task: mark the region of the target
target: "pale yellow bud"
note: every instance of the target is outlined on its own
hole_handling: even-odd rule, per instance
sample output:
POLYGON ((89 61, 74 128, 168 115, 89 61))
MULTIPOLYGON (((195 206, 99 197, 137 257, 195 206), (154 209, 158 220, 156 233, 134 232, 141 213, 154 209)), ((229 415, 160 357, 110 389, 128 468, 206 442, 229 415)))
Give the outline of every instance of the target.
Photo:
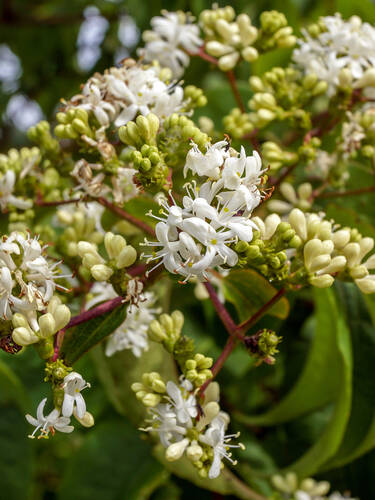
POLYGON ((196 443, 191 445, 186 449, 186 454, 187 458, 193 462, 197 462, 201 458, 203 453, 203 449, 196 443))
POLYGON ((361 78, 354 83, 353 88, 361 88, 370 86, 374 87, 375 85, 375 68, 370 68, 365 71, 365 72, 361 78))
POLYGON ((296 204, 298 200, 296 194, 294 187, 290 183, 286 182, 284 182, 280 184, 280 191, 286 200, 287 199, 292 205, 296 204))
POLYGON ((26 346, 35 343, 39 342, 39 338, 31 329, 24 327, 18 327, 14 329, 12 333, 12 337, 15 343, 22 346, 26 346))
POLYGON ((375 275, 370 275, 366 277, 361 279, 356 279, 355 282, 356 284, 359 288, 364 294, 370 294, 375 293, 375 275))
POLYGON ((95 422, 95 420, 93 416, 90 412, 86 411, 83 417, 81 418, 78 417, 74 408, 74 415, 77 421, 83 426, 87 428, 94 426, 95 422))
POLYGON ((219 34, 225 39, 231 40, 232 36, 236 34, 238 27, 229 23, 223 19, 218 19, 215 24, 215 27, 219 34))
POLYGON ((249 83, 251 87, 251 89, 255 92, 263 92, 264 90, 264 86, 262 80, 257 76, 251 76, 249 79, 249 83))
POLYGON ((267 123, 275 119, 276 118, 276 114, 272 111, 268 109, 264 108, 260 108, 257 113, 259 120, 264 123, 267 123))
POLYGON ((203 283, 199 282, 198 282, 195 287, 194 290, 195 297, 199 300, 204 300, 209 298, 209 295, 203 283))
POLYGON ((148 332, 147 332, 150 339, 156 342, 162 342, 168 338, 164 330, 156 319, 151 321, 149 325, 148 332))
POLYGON ((62 304, 57 306, 53 314, 55 321, 55 325, 56 331, 60 330, 68 324, 71 318, 71 313, 69 307, 65 305, 62 304))
POLYGON ((352 242, 350 243, 349 243, 344 247, 343 252, 347 260, 348 267, 350 268, 356 265, 360 262, 360 245, 357 243, 352 242))
POLYGON ((328 274, 339 272, 345 268, 346 264, 346 258, 343 256, 335 256, 331 261, 327 267, 322 270, 325 273, 330 273, 328 274))
POLYGON ((300 199, 304 199, 305 200, 309 199, 312 193, 312 185, 309 183, 302 183, 297 189, 298 195, 300 199))
POLYGON ((341 87, 346 87, 351 86, 352 82, 352 72, 347 68, 342 68, 339 73, 339 78, 338 76, 340 88, 341 87))
POLYGON ((358 265, 350 270, 350 276, 354 279, 359 279, 364 278, 369 274, 366 266, 364 265, 358 265))
POLYGON ((172 318, 175 330, 180 331, 181 331, 182 328, 184 323, 184 316, 182 312, 178 310, 176 310, 171 313, 171 318, 172 318))
POLYGON ((147 393, 142 399, 142 403, 146 406, 149 407, 153 407, 157 406, 160 402, 161 401, 161 397, 159 395, 151 393, 147 393))
POLYGON ((166 460, 170 461, 174 461, 180 459, 183 454, 186 448, 189 444, 189 440, 185 437, 184 439, 176 443, 174 443, 167 448, 165 454, 166 460))
POLYGON ((310 265, 313 259, 317 257, 323 253, 322 244, 321 240, 315 238, 315 239, 310 240, 305 244, 304 249, 304 258, 305 264, 307 268, 310 268, 310 265))
POLYGON ((116 267, 119 269, 130 266, 136 261, 137 255, 135 248, 130 245, 126 245, 116 259, 116 267))
POLYGON ((240 56, 238 52, 232 52, 231 54, 225 55, 220 58, 218 62, 219 69, 223 71, 228 71, 234 68, 236 65, 238 61, 240 56))
POLYGON ((244 60, 248 62, 252 62, 258 59, 259 55, 259 54, 256 48, 252 47, 246 47, 246 48, 242 50, 241 54, 244 60))
POLYGON ((366 261, 365 265, 367 269, 375 269, 375 254, 374 254, 366 261))
POLYGON ((103 264, 97 264, 93 266, 92 266, 90 270, 91 273, 93 277, 96 281, 106 281, 112 276, 113 272, 113 270, 107 266, 103 264))
POLYGON ((347 229, 340 229, 332 234, 331 238, 336 248, 340 249, 344 247, 350 240, 350 231, 347 229))
POLYGON ((66 210, 60 209, 57 213, 57 217, 60 223, 67 225, 71 224, 73 220, 73 217, 71 213, 66 210))
POLYGON ((39 327, 40 329, 38 333, 40 337, 45 338, 46 338, 52 335, 56 332, 56 325, 55 320, 52 314, 50 313, 46 313, 40 317, 38 321, 39 327))
POLYGON ((215 57, 220 57, 230 53, 234 51, 232 46, 223 44, 217 41, 208 41, 205 47, 207 53, 215 57))
POLYGON ((20 327, 24 327, 29 328, 29 326, 28 322, 26 318, 23 314, 19 313, 15 313, 12 318, 12 323, 15 328, 20 327))
POLYGON ((123 237, 119 235, 115 235, 111 232, 107 232, 104 238, 104 242, 105 248, 110 259, 111 259, 117 256, 123 249, 126 245, 126 241, 123 237))
POLYGON ((280 217, 276 214, 272 214, 268 216, 267 216, 264 222, 265 226, 265 232, 264 236, 266 240, 272 237, 281 221, 280 217))
POLYGON ((313 259, 312 260, 307 267, 310 272, 316 272, 328 266, 331 260, 330 256, 326 254, 325 254, 317 256, 313 259))
POLYGON ((368 237, 364 237, 359 241, 360 251, 359 258, 361 259, 368 253, 372 250, 374 246, 374 242, 373 238, 368 237))
POLYGON ((323 275, 313 277, 309 280, 310 284, 318 288, 325 288, 329 287, 333 284, 334 280, 334 279, 331 275, 327 274, 323 274, 323 275))

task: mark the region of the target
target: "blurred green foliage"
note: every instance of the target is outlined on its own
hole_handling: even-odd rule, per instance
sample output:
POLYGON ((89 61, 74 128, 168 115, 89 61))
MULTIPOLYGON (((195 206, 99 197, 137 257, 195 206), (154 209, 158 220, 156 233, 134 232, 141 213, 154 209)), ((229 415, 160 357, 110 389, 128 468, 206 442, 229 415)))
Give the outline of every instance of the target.
MULTIPOLYGON (((275 404, 292 388, 300 375, 299 385, 288 397, 293 399, 294 415, 286 403, 278 409, 278 426, 259 428, 276 417, 265 414, 251 421, 242 414, 233 416, 235 430, 242 430, 246 447, 237 471, 248 483, 267 491, 266 474, 294 462, 309 473, 315 473, 318 463, 325 462, 325 468, 340 467, 320 474, 341 491, 348 489, 363 499, 375 498, 375 451, 358 458, 375 445, 375 389, 373 377, 375 333, 369 316, 374 314, 374 302, 369 299, 367 307, 355 287, 341 285, 334 292, 318 292, 316 311, 312 307, 312 297, 301 298, 289 297, 292 312, 284 323, 277 317, 266 317, 262 326, 278 329, 284 339, 277 364, 271 367, 264 365, 253 371, 254 363, 243 350, 235 351, 219 377, 225 395, 224 406, 230 411, 239 406, 248 414, 260 412, 271 403, 275 404), (338 365, 340 377, 319 391, 319 384, 324 385, 324 375, 330 373, 338 365), (334 345, 338 352, 319 350, 317 341, 334 345), (327 403, 337 391, 336 407, 327 403), (309 448, 303 463, 296 461, 309 448), (311 396, 309 406, 302 398, 307 395, 311 396), (336 297, 340 297, 342 309, 338 309, 336 297), (313 339, 317 323, 319 335, 313 339), (352 343, 347 341, 350 330, 352 343)), ((41 379, 42 364, 30 349, 14 358, 0 351, 0 499, 117 500, 167 499, 216 498, 197 481, 195 485, 166 471, 152 455, 152 448, 135 429, 139 408, 129 408, 130 392, 125 393, 122 387, 138 377, 133 357, 127 353, 117 354, 109 364, 98 347, 76 365, 95 389, 86 393, 89 408, 96 417, 97 425, 90 430, 78 429, 71 435, 59 435, 47 442, 30 441, 26 437, 29 430, 23 415, 45 396, 45 385, 41 379)), ((70 98, 93 71, 101 71, 114 63, 114 55, 125 48, 132 56, 136 45, 124 47, 117 34, 123 16, 130 16, 140 33, 149 26, 149 20, 163 8, 189 10, 195 15, 212 4, 206 0, 145 1, 135 0, 116 1, 94 0, 56 1, 3 0, 0 6, 0 43, 8 46, 19 59, 23 71, 11 89, 0 85, 1 151, 27 143, 25 135, 6 114, 9 101, 16 95, 21 94, 38 103, 44 115, 51 119, 61 97, 70 98), (109 24, 100 47, 100 56, 91 69, 83 70, 77 63, 77 39, 87 6, 95 6, 109 24)), ((344 17, 355 14, 375 24, 375 7, 370 0, 237 0, 229 3, 239 12, 246 12, 255 20, 262 10, 277 9, 285 13, 290 23, 296 30, 319 16, 341 12, 344 17)), ((226 340, 227 335, 210 305, 193 302, 187 286, 170 297, 163 298, 174 308, 184 308, 186 320, 185 330, 193 337, 200 352, 216 357, 226 340)), ((223 75, 210 71, 208 64, 194 59, 185 76, 186 82, 204 87, 209 104, 201 113, 210 116, 219 124, 223 116, 235 103, 223 75)), ((339 222, 356 225, 365 235, 374 236, 374 230, 369 221, 374 215, 361 209, 360 219, 356 210, 359 200, 349 200, 344 207, 329 203, 326 212, 339 222)), ((262 58, 253 65, 252 72, 259 74, 276 64, 282 64, 289 56, 289 51, 278 51, 262 58)), ((240 89, 245 98, 251 94, 240 66, 240 89)), ((153 354, 153 362, 170 369, 161 358, 153 354)), ((359 174, 354 177, 360 187, 368 182, 359 174)), ((229 493, 227 486, 224 482, 219 491, 229 493)))

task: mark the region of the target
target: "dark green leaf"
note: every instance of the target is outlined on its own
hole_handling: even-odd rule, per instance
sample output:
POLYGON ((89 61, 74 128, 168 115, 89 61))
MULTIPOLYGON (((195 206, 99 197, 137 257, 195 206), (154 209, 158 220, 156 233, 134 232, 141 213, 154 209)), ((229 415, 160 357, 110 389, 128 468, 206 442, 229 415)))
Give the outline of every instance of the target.
MULTIPOLYGON (((250 269, 240 269, 231 271, 229 275, 222 280, 225 296, 228 301, 234 304, 238 313, 241 322, 246 321, 275 295, 277 291, 269 282, 255 271, 250 269)), ((266 312, 269 314, 284 319, 288 316, 289 310, 289 304, 287 298, 283 297, 266 312)))
POLYGON ((167 479, 168 474, 152 456, 150 446, 142 440, 137 432, 127 421, 118 419, 110 421, 93 428, 88 437, 82 446, 70 461, 62 481, 58 496, 59 500, 100 500, 104 499, 109 500, 145 500, 149 498, 152 491, 167 479))
POLYGON ((112 311, 92 319, 79 325, 68 332, 65 337, 62 348, 62 354, 67 363, 71 365, 75 362, 86 352, 110 334, 125 320, 126 314, 126 306, 121 306, 112 311))

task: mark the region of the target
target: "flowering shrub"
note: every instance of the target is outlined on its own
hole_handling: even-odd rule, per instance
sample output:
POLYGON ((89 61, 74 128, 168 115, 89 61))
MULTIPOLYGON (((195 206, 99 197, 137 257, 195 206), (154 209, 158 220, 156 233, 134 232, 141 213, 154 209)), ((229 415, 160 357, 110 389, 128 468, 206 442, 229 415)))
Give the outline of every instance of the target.
POLYGON ((374 314, 375 270, 373 205, 375 150, 373 145, 375 116, 375 27, 355 16, 345 20, 340 14, 320 18, 297 35, 281 12, 265 10, 257 21, 228 7, 213 7, 194 19, 190 13, 164 11, 152 20, 136 59, 127 58, 119 65, 89 78, 76 95, 62 100, 52 125, 44 120, 29 129, 28 138, 36 145, 0 155, 0 202, 3 232, 0 244, 0 348, 22 366, 24 360, 39 356, 44 365, 45 394, 41 402, 33 401, 37 416, 26 415, 31 438, 45 439, 95 425, 95 401, 87 405, 84 398, 98 388, 76 362, 92 353, 91 362, 116 409, 129 418, 148 443, 147 466, 156 468, 154 486, 147 483, 147 492, 163 484, 170 472, 219 494, 229 494, 245 499, 340 500, 351 496, 332 491, 329 481, 317 481, 309 477, 346 465, 374 447, 374 381, 369 369, 375 360, 374 314), (208 100, 203 89, 182 82, 192 58, 199 58, 226 79, 237 105, 217 125, 203 113, 208 100), (288 63, 255 73, 253 64, 279 49, 289 56, 288 63), (247 74, 249 101, 245 102, 236 77, 237 70, 247 74), (299 311, 303 311, 303 352, 298 352, 295 330, 302 322, 299 311), (289 428, 306 426, 305 439, 289 438, 289 428), (298 370, 289 371, 289 358, 299 357, 298 370))

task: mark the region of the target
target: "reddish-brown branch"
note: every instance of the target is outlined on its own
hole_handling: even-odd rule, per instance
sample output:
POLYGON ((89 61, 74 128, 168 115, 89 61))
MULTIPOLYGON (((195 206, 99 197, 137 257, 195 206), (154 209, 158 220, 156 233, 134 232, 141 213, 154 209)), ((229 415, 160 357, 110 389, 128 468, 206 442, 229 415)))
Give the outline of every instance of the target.
POLYGON ((204 46, 203 46, 197 51, 199 52, 194 53, 187 51, 187 53, 191 56, 197 56, 204 60, 205 60, 215 65, 218 65, 218 60, 215 58, 211 56, 204 51, 204 46))
POLYGON ((208 282, 204 283, 204 284, 208 292, 213 305, 218 315, 225 327, 229 335, 233 335, 236 329, 236 324, 225 307, 220 301, 213 286, 208 282))
POLYGON ((226 72, 226 75, 229 82, 235 99, 238 106, 242 113, 246 113, 245 107, 243 103, 242 98, 238 89, 236 78, 234 72, 231 70, 226 72))
POLYGON ((99 202, 103 206, 107 208, 114 213, 142 230, 155 238, 155 232, 153 228, 144 222, 130 214, 118 206, 101 197, 94 199, 99 202))
POLYGON ((83 197, 81 198, 72 199, 66 200, 46 201, 38 197, 35 201, 35 205, 38 206, 44 207, 53 206, 57 206, 70 204, 82 202, 87 201, 87 198, 83 197))
POLYGON ((237 326, 237 332, 243 335, 250 328, 255 324, 256 324, 259 319, 285 294, 285 288, 281 288, 269 301, 265 304, 250 318, 237 326))
POLYGON ((200 391, 200 395, 203 396, 204 392, 207 387, 213 380, 220 371, 225 363, 229 356, 232 352, 236 344, 236 339, 234 335, 231 335, 228 339, 224 348, 219 357, 218 357, 211 370, 212 372, 212 378, 208 380, 201 386, 200 391))
POLYGON ((330 191, 321 193, 315 196, 315 198, 334 198, 339 197, 352 196, 375 192, 375 186, 371 186, 369 187, 361 188, 353 190, 341 191, 343 192, 337 191, 330 191))

